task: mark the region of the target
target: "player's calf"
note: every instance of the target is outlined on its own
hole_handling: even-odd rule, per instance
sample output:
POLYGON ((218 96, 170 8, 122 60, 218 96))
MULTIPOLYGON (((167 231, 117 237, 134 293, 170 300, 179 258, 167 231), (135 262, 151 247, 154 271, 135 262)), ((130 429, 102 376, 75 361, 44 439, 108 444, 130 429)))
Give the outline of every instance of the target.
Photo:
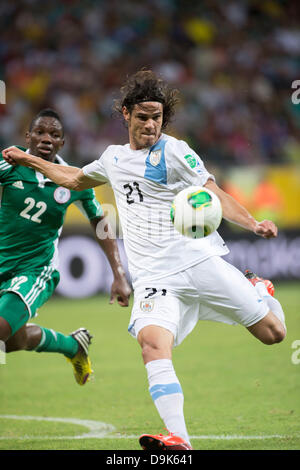
POLYGON ((24 325, 23 327, 19 329, 16 333, 7 340, 6 345, 6 351, 7 353, 26 349, 27 341, 26 326, 24 325))
POLYGON ((286 329, 284 312, 278 300, 274 298, 274 288, 273 284, 270 280, 261 278, 249 270, 245 270, 245 276, 255 288, 260 297, 267 305, 269 309, 269 313, 262 319, 252 326, 248 327, 248 330, 265 344, 270 345, 281 342, 286 337, 286 329))
POLYGON ((29 351, 34 349, 39 344, 41 337, 41 329, 38 325, 30 324, 26 324, 17 331, 14 335, 10 337, 6 343, 6 352, 12 352, 22 350, 27 350, 29 351))
POLYGON ((252 334, 262 342, 267 345, 272 345, 276 343, 280 343, 285 338, 286 334, 286 330, 284 326, 280 321, 274 314, 271 310, 269 313, 262 319, 253 325, 247 328, 252 334))

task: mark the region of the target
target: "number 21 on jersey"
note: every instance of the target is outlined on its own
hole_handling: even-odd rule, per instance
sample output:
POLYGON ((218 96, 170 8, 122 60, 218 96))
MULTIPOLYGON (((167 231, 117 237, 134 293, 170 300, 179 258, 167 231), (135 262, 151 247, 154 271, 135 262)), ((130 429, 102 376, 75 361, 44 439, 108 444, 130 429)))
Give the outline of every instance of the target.
POLYGON ((136 200, 139 200, 139 202, 143 202, 143 195, 139 187, 139 183, 135 182, 131 183, 133 184, 127 184, 123 185, 123 188, 127 191, 126 193, 127 203, 130 204, 131 204, 138 201, 136 200))

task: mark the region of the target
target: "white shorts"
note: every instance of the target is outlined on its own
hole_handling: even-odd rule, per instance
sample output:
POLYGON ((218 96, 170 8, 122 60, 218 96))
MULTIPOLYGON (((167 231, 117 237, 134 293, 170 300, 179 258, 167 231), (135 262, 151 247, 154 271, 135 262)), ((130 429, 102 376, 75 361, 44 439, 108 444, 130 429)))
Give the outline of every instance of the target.
POLYGON ((174 336, 174 346, 180 344, 187 335, 192 331, 199 320, 207 320, 233 324, 240 324, 246 327, 253 325, 267 315, 269 309, 264 299, 259 296, 255 288, 238 269, 218 256, 213 256, 198 264, 176 274, 143 284, 137 286, 134 293, 134 302, 128 331, 136 338, 140 330, 149 325, 155 325, 163 327, 171 331, 174 336))

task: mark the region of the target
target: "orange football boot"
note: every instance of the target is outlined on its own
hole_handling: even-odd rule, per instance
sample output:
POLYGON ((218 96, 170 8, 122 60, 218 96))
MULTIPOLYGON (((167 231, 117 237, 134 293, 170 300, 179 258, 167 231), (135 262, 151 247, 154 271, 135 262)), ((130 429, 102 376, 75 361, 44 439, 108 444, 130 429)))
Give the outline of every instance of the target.
POLYGON ((274 287, 273 283, 269 280, 264 279, 259 277, 255 274, 249 270, 246 270, 245 272, 245 276, 254 286, 259 282, 263 282, 265 285, 269 294, 272 296, 274 296, 274 287))
POLYGON ((155 435, 144 434, 140 437, 139 442, 143 450, 160 450, 164 451, 171 450, 192 450, 192 448, 185 440, 178 436, 177 436, 170 432, 167 436, 161 434, 155 435))

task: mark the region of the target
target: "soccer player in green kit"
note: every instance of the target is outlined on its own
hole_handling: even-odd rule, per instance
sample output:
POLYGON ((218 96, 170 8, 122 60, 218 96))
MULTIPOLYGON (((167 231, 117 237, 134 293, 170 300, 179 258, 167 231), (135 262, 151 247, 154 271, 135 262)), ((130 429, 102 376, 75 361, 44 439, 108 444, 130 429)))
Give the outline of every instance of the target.
MULTIPOLYGON (((122 266, 116 241, 112 236, 101 240, 97 237, 96 230, 99 221, 109 232, 111 229, 94 194, 94 190, 89 189, 78 192, 70 190, 56 184, 31 168, 8 165, 0 153, 0 340, 5 343, 6 352, 25 350, 41 352, 55 352, 63 354, 73 364, 75 380, 81 385, 85 384, 92 372, 88 351, 92 335, 83 327, 68 335, 27 322, 36 315, 36 311, 51 297, 59 281, 57 244, 62 227, 65 213, 69 205, 74 202, 89 220, 97 241, 105 253, 114 274, 110 303, 117 299, 121 306, 128 306, 131 289, 126 279, 124 270, 122 266)), ((26 142, 29 153, 55 163, 66 165, 63 159, 57 154, 64 144, 64 130, 59 115, 51 109, 44 109, 34 118, 26 135, 26 142)))

